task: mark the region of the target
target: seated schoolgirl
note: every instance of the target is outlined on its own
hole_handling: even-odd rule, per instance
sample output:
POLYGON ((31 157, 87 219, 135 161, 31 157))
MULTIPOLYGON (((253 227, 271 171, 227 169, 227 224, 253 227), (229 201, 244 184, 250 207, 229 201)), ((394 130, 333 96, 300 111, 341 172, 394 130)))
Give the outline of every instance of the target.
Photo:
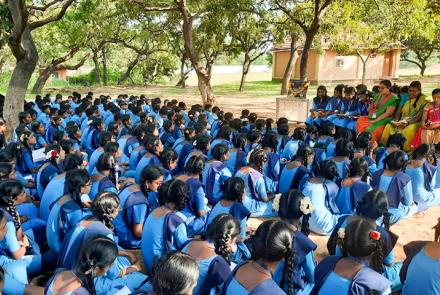
POLYGON ((335 134, 335 126, 333 123, 329 122, 324 122, 319 129, 319 135, 315 143, 316 144, 323 144, 325 148, 324 148, 326 152, 328 146, 334 141, 333 135, 335 134))
POLYGON ((46 130, 45 139, 48 144, 53 144, 55 140, 54 138, 56 133, 61 130, 62 120, 61 116, 60 116, 56 114, 50 116, 50 124, 47 128, 46 130))
POLYGON ((66 156, 66 158, 64 161, 64 172, 58 175, 51 179, 43 193, 43 194, 40 200, 40 216, 43 220, 47 221, 49 214, 50 210, 55 202, 63 196, 66 188, 65 185, 65 181, 67 172, 74 169, 84 169, 83 162, 83 158, 76 154, 71 154, 66 156))
POLYGON ((65 152, 61 149, 60 145, 49 145, 45 148, 46 160, 43 164, 38 170, 36 177, 37 192, 40 199, 41 198, 48 184, 53 178, 62 173, 61 163, 65 158, 65 152))
POLYGON ((183 132, 183 136, 178 138, 177 139, 173 146, 179 156, 179 158, 183 156, 184 154, 186 155, 193 147, 192 143, 194 138, 195 134, 194 128, 185 128, 183 132))
POLYGON ((199 275, 199 267, 196 261, 189 255, 179 252, 169 252, 162 256, 158 262, 153 275, 152 284, 153 294, 158 295, 181 294, 192 294, 193 290, 196 286, 199 275))
MULTIPOLYGON (((104 235, 116 242, 117 238, 114 233, 114 227, 112 222, 118 214, 119 210, 119 200, 116 194, 109 192, 101 192, 94 200, 91 207, 92 208, 93 216, 78 223, 76 227, 71 230, 65 238, 60 251, 58 262, 58 266, 69 269, 74 269, 75 263, 79 257, 81 248, 86 245, 87 240, 90 236, 99 235, 104 235)), ((140 273, 140 264, 130 252, 119 249, 118 256, 107 272, 103 276, 94 278, 95 285, 97 294, 108 294, 114 288, 118 286, 127 286, 131 292, 143 285, 147 277, 140 273)))
POLYGON ((226 165, 233 175, 241 168, 247 165, 247 155, 244 151, 245 147, 247 143, 247 138, 245 133, 238 133, 235 137, 233 143, 234 141, 234 147, 229 149, 228 154, 228 158, 226 162, 226 165))
POLYGON ((326 150, 326 157, 329 159, 334 157, 335 155, 336 145, 340 140, 344 139, 350 141, 352 141, 352 133, 349 129, 341 127, 337 129, 335 134, 334 141, 328 144, 326 150))
POLYGON ((22 216, 18 212, 16 206, 25 202, 26 195, 24 191, 24 188, 20 182, 15 180, 9 180, 0 184, 0 207, 5 213, 8 221, 6 225, 8 230, 5 238, 0 244, 1 253, 8 253, 8 258, 22 261, 25 265, 29 276, 40 275, 43 266, 47 271, 56 265, 56 256, 49 253, 43 254, 45 246, 45 224, 40 219, 22 216))
MULTIPOLYGON (((316 263, 313 252, 316 250, 317 246, 313 241, 308 238, 310 232, 308 227, 309 225, 308 221, 313 210, 313 207, 309 198, 305 197, 300 191, 294 190, 289 191, 281 196, 279 214, 282 220, 288 224, 294 237, 292 241, 292 248, 295 254, 291 263, 293 267, 293 283, 296 294, 309 294, 314 284, 314 272, 316 263)), ((281 261, 274 275, 274 279, 280 287, 285 265, 285 261, 281 261)), ((283 289, 287 292, 287 285, 284 281, 283 289)))
MULTIPOLYGON (((418 205, 414 203, 412 187, 411 177, 404 173, 406 164, 406 153, 400 150, 390 153, 384 160, 384 169, 380 170, 373 174, 371 185, 374 189, 380 190, 386 193, 388 197, 388 201, 391 215, 391 224, 395 223, 401 219, 410 217, 411 216, 419 211, 418 205)), ((422 209, 423 205, 419 208, 422 209)))
POLYGON ((105 132, 104 124, 101 117, 94 119, 92 124, 93 128, 89 131, 85 145, 86 150, 88 154, 92 154, 94 150, 98 148, 99 146, 99 135, 103 132, 105 132))
POLYGON ((172 180, 161 185, 162 192, 159 202, 160 206, 150 213, 145 222, 143 228, 141 245, 142 255, 146 268, 149 273, 153 273, 153 266, 156 260, 165 254, 166 252, 179 249, 188 239, 185 221, 186 217, 181 212, 187 204, 189 197, 187 186, 182 180, 172 180))
POLYGON ((355 215, 348 215, 341 217, 338 221, 338 223, 328 241, 327 247, 329 252, 331 255, 340 254, 341 250, 337 244, 338 232, 345 230, 348 224, 361 218, 370 222, 381 235, 380 238, 384 247, 384 256, 385 258, 383 264, 384 270, 383 275, 390 280, 392 292, 397 292, 401 290, 402 286, 399 276, 399 273, 403 263, 394 261, 394 254, 393 249, 397 243, 398 237, 389 230, 390 224, 390 218, 391 214, 388 211, 388 202, 386 194, 377 190, 367 192, 359 202, 358 202, 355 215))
POLYGON ((80 128, 76 125, 74 125, 67 128, 66 131, 69 137, 69 140, 72 142, 73 148, 76 152, 80 152, 85 151, 81 145, 80 138, 81 140, 81 132, 80 128))
POLYGON ((212 151, 217 144, 221 144, 225 145, 228 149, 233 147, 232 143, 229 141, 231 140, 232 128, 227 125, 223 125, 220 129, 218 133, 216 138, 211 142, 211 147, 210 151, 208 155, 208 158, 211 159, 211 155, 212 151))
POLYGON ((336 164, 332 161, 326 160, 315 165, 314 172, 315 176, 308 179, 305 184, 303 190, 304 195, 310 197, 314 210, 310 219, 310 229, 317 234, 326 235, 330 235, 337 223, 339 217, 338 213, 338 209, 335 201, 339 191, 339 188, 334 181, 338 178, 338 173, 336 164))
POLYGON ((99 147, 93 151, 89 158, 88 172, 91 174, 93 173, 99 158, 104 152, 104 149, 107 144, 108 143, 113 141, 113 138, 110 132, 102 132, 99 136, 99 147))
POLYGON ((293 159, 295 156, 299 148, 304 144, 305 144, 306 131, 305 129, 301 127, 297 127, 296 129, 295 127, 291 140, 287 142, 281 155, 281 159, 293 159))
POLYGON ((160 160, 159 158, 161 153, 162 153, 164 148, 160 139, 152 134, 146 134, 143 140, 143 144, 146 150, 146 152, 142 157, 138 163, 135 170, 135 177, 136 181, 139 181, 143 168, 149 165, 160 165, 160 160))
POLYGON ((200 156, 206 161, 204 162, 208 161, 208 153, 210 149, 210 142, 211 140, 209 136, 203 134, 199 134, 194 137, 193 145, 193 149, 189 151, 187 155, 186 154, 185 159, 180 159, 178 162, 178 167, 182 167, 183 170, 188 160, 193 156, 200 156))
POLYGON ((212 159, 207 162, 202 177, 206 195, 209 204, 214 206, 222 197, 221 187, 225 181, 227 179, 233 175, 231 173, 225 164, 227 160, 228 154, 228 147, 222 144, 217 144, 212 151, 212 159))
POLYGON ((85 169, 73 169, 66 172, 65 185, 65 194, 58 200, 56 200, 50 208, 50 212, 47 220, 46 231, 46 236, 50 247, 54 252, 58 253, 64 238, 71 229, 77 226, 80 221, 91 216, 90 210, 88 209, 91 205, 91 201, 88 196, 91 184, 90 177, 85 169))
POLYGON ((192 256, 198 263, 200 272, 196 287, 194 289, 192 294, 196 295, 207 294, 211 294, 211 292, 218 292, 231 274, 230 263, 231 265, 231 254, 236 251, 236 243, 240 233, 240 226, 237 220, 232 216, 228 214, 221 214, 216 216, 208 227, 205 236, 203 240, 194 239, 187 242, 182 248, 182 252, 192 256))
POLYGON ((235 176, 243 179, 246 185, 246 195, 243 202, 246 208, 250 211, 252 216, 257 217, 271 217, 277 214, 273 208, 272 200, 274 199, 274 194, 267 192, 263 175, 263 166, 267 163, 268 159, 266 152, 260 149, 261 150, 254 150, 251 154, 249 160, 250 165, 242 168, 238 170, 235 176))
POLYGON ((377 162, 372 159, 372 149, 373 147, 371 143, 371 133, 363 133, 359 134, 355 141, 355 150, 353 156, 355 158, 362 158, 367 161, 368 165, 368 169, 371 175, 373 174, 377 171, 377 167, 376 163, 377 162))
POLYGON ((135 183, 134 179, 127 179, 123 185, 118 196, 120 201, 120 205, 121 209, 117 217, 113 221, 115 232, 119 239, 118 244, 125 249, 139 249, 141 245, 141 238, 144 222, 150 211, 148 200, 140 186, 135 183))
POLYGON ((356 158, 351 161, 348 170, 347 177, 343 179, 341 183, 340 190, 336 199, 336 204, 341 214, 353 214, 358 203, 361 200, 365 193, 371 190, 371 186, 367 183, 369 174, 368 167, 368 163, 362 158, 356 158))
POLYGON ((45 129, 44 124, 38 121, 34 121, 31 125, 32 131, 36 139, 35 149, 45 148, 48 145, 45 139, 45 129))
POLYGON ((411 178, 414 201, 427 207, 431 207, 440 204, 440 188, 436 188, 439 184, 436 183, 436 178, 437 168, 428 162, 428 158, 431 153, 430 148, 428 144, 421 144, 412 154, 412 159, 408 163, 406 170, 406 174, 411 178))
POLYGON ((163 132, 161 134, 160 139, 165 148, 173 146, 176 140, 175 136, 174 135, 174 126, 173 122, 169 120, 165 120, 162 127, 163 128, 163 132))
POLYGON ((145 136, 146 132, 146 125, 144 124, 138 124, 131 129, 131 132, 132 136, 128 138, 123 149, 122 150, 123 154, 122 158, 123 160, 128 162, 128 160, 134 149, 135 149, 140 146, 143 137, 145 136))
POLYGON ((368 109, 370 102, 371 94, 368 90, 364 89, 363 90, 359 90, 357 93, 357 101, 356 106, 353 111, 349 114, 355 118, 349 118, 346 122, 346 123, 345 127, 353 131, 356 131, 357 117, 363 116, 367 116, 368 114, 368 109))
POLYGON ((310 109, 311 115, 306 119, 306 123, 310 125, 320 125, 321 121, 322 121, 320 117, 323 115, 325 110, 326 110, 328 102, 329 102, 330 98, 327 94, 327 90, 325 86, 321 85, 317 88, 317 95, 314 99, 313 97, 313 103, 311 111, 310 109))
POLYGON ((170 147, 164 149, 160 156, 161 166, 163 173, 164 177, 164 181, 167 181, 173 178, 175 170, 176 166, 177 168, 178 155, 174 149, 170 147))
POLYGON ((116 161, 114 157, 111 153, 106 152, 101 155, 96 166, 98 173, 91 176, 91 180, 92 186, 89 195, 92 201, 96 195, 100 192, 112 192, 117 194, 117 190, 116 185, 117 185, 116 176, 116 161))
POLYGON ((422 294, 432 295, 440 293, 440 289, 438 284, 440 257, 440 218, 437 225, 432 228, 435 229, 434 240, 433 242, 417 241, 412 242, 404 246, 404 250, 407 257, 404 263, 400 276, 404 285, 401 295, 422 294))
MULTIPOLYGON (((118 250, 116 243, 106 236, 95 235, 87 239, 81 248, 76 265, 72 270, 61 268, 57 270, 53 276, 48 282, 45 289, 45 295, 68 294, 96 294, 97 291, 95 287, 94 278, 105 275, 117 258, 118 250)), ((116 288, 112 291, 117 292, 116 288)))
MULTIPOLYGON (((404 136, 399 133, 397 133, 390 136, 387 142, 386 148, 380 149, 377 150, 376 155, 377 170, 384 169, 384 159, 390 154, 396 151, 403 150, 403 147, 406 140, 404 136)), ((407 160, 407 157, 405 157, 405 160, 407 160)))
POLYGON ((376 294, 391 294, 390 281, 380 274, 383 272, 383 248, 380 237, 380 232, 376 231, 374 226, 368 221, 361 219, 350 223, 344 232, 340 232, 339 240, 341 244, 342 256, 329 256, 325 258, 318 265, 315 270, 315 286, 310 294, 318 294, 322 295, 329 294, 335 294, 335 289, 340 294, 369 294, 372 290, 376 294))
POLYGON ((338 112, 335 116, 331 116, 326 119, 332 121, 336 126, 344 128, 352 121, 349 116, 353 116, 358 110, 358 105, 359 101, 356 98, 356 93, 354 87, 345 87, 344 90, 344 96, 341 101, 342 101, 339 109, 338 107, 338 112))
POLYGON ((181 180, 187 184, 189 195, 189 199, 185 208, 182 212, 187 218, 187 229, 188 237, 193 237, 196 235, 203 233, 207 221, 207 217, 209 212, 208 201, 205 196, 205 191, 202 183, 200 179, 205 166, 204 160, 200 157, 195 156, 190 158, 185 167, 185 173, 175 178, 181 180))
POLYGON ((288 159, 284 166, 281 173, 279 185, 279 193, 286 193, 292 189, 300 189, 305 182, 311 175, 310 167, 313 162, 315 154, 314 150, 310 147, 304 145, 300 147, 293 160, 288 159))
MULTIPOLYGON (((254 131, 247 133, 247 140, 248 142, 245 147, 244 151, 247 153, 255 149, 257 149, 261 148, 260 142, 262 137, 261 133, 259 131, 255 130, 254 131)), ((282 140, 282 138, 286 138, 286 141, 284 142, 287 142, 287 134, 280 136, 280 140, 282 140)), ((282 148, 284 146, 278 145, 282 148)), ((289 130, 285 131, 288 132, 288 131, 289 130)))
POLYGON ((263 222, 258 228, 253 238, 254 252, 254 260, 247 262, 236 267, 224 286, 223 294, 228 295, 261 294, 265 294, 282 295, 286 294, 278 285, 275 281, 273 275, 276 271, 280 262, 285 261, 286 263, 283 272, 281 285, 287 284, 288 288, 288 294, 294 294, 293 273, 294 268, 292 264, 295 253, 292 247, 293 238, 291 229, 288 224, 283 221, 276 221, 272 220, 263 222))
POLYGON ((117 139, 121 138, 122 136, 129 135, 131 131, 131 127, 132 123, 131 118, 129 114, 121 114, 120 119, 121 117, 121 126, 117 139))
MULTIPOLYGON (((287 119, 282 120, 286 118, 280 118, 277 123, 277 129, 276 134, 278 134, 278 141, 277 150, 280 155, 284 152, 284 149, 288 142, 292 139, 289 135, 289 127, 287 119)), ((248 153, 249 151, 244 150, 248 153)))
POLYGON ((18 135, 20 145, 19 156, 17 153, 16 166, 16 170, 24 176, 34 175, 37 171, 37 165, 33 162, 32 152, 36 143, 36 139, 33 134, 29 131, 24 131, 18 135))
POLYGON ((337 167, 338 172, 339 176, 339 181, 346 177, 350 163, 350 162, 353 157, 354 150, 354 146, 352 142, 348 140, 344 139, 342 139, 337 141, 335 152, 335 156, 333 159, 337 167))
POLYGON ((161 186, 164 181, 163 172, 160 166, 152 165, 147 165, 142 171, 140 181, 140 186, 142 191, 148 200, 148 206, 150 212, 159 207, 158 190, 161 186))
POLYGON ((276 149, 277 149, 278 140, 276 135, 273 133, 269 133, 264 136, 261 142, 263 150, 265 150, 267 154, 268 160, 263 169, 264 178, 266 183, 266 187, 268 191, 274 194, 278 193, 278 187, 281 170, 281 158, 276 149))

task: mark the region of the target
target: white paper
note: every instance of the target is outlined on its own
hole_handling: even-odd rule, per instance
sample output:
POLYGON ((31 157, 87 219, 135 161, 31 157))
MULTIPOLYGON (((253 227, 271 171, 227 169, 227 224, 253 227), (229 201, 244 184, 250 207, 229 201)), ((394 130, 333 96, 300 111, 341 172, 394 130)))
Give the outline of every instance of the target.
POLYGON ((116 295, 126 295, 131 294, 130 289, 126 286, 124 286, 124 287, 115 293, 113 294, 116 295))
POLYGON ((32 156, 34 163, 42 161, 44 161, 46 156, 45 153, 45 148, 43 148, 36 150, 32 151, 32 156))

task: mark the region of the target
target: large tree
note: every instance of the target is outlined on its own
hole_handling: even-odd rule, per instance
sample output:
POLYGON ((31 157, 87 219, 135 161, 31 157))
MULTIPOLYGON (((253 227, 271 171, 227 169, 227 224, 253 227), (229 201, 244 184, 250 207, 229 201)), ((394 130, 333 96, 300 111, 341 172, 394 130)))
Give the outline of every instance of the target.
POLYGON ((25 0, 8 0, 7 4, 10 14, 10 18, 6 14, 2 14, 1 22, 10 22, 10 29, 8 37, 8 44, 15 59, 16 63, 7 91, 3 115, 11 132, 18 124, 18 114, 23 108, 27 88, 38 61, 38 53, 32 35, 32 31, 51 23, 57 21, 63 17, 67 10, 75 0, 38 1, 39 5, 28 5, 25 0))

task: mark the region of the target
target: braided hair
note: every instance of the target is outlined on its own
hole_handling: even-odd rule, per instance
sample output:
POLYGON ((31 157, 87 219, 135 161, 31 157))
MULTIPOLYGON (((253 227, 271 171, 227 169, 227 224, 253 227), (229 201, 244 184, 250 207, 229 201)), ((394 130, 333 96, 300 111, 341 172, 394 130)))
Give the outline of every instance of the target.
POLYGON ((67 190, 67 192, 70 196, 81 208, 85 207, 82 201, 81 200, 81 189, 87 185, 90 181, 90 177, 86 169, 73 169, 69 170, 66 174, 66 178, 65 183, 67 190))
POLYGON ((93 235, 84 242, 80 250, 76 264, 76 271, 80 274, 79 278, 89 293, 93 295, 96 294, 95 286, 93 281, 96 276, 96 272, 98 269, 102 270, 111 265, 117 257, 118 249, 114 241, 103 235, 93 235))
POLYGON ((185 173, 193 175, 198 174, 201 178, 201 175, 205 167, 205 162, 202 157, 195 155, 193 156, 191 156, 185 166, 185 173))
POLYGON ((167 203, 171 203, 175 204, 176 208, 176 211, 180 211, 184 209, 186 206, 188 202, 189 198, 189 194, 187 186, 187 184, 181 180, 177 179, 173 179, 169 184, 168 191, 167 189, 166 195, 162 196, 164 197, 164 204, 167 203))
POLYGON ((46 155, 47 154, 50 152, 51 154, 47 156, 46 161, 46 162, 50 163, 55 166, 58 167, 58 165, 57 161, 60 157, 61 147, 59 144, 54 144, 46 146, 45 151, 46 155))
POLYGON ((263 172, 263 168, 268 159, 267 153, 264 150, 260 149, 256 149, 258 150, 254 150, 250 155, 249 163, 258 171, 261 173, 263 172))
POLYGON ((220 214, 214 218, 212 222, 208 225, 206 235, 206 239, 213 242, 215 248, 215 252, 223 257, 229 265, 231 262, 230 256, 232 253, 228 244, 231 243, 232 240, 240 235, 240 225, 236 218, 228 214, 220 214))
POLYGON ((5 207, 6 211, 13 217, 15 229, 17 230, 21 228, 21 223, 18 212, 17 213, 15 202, 18 196, 24 191, 24 188, 20 181, 14 180, 8 180, 0 184, 0 206, 5 207))
POLYGON ((307 236, 310 234, 309 224, 309 220, 311 216, 311 208, 304 208, 305 205, 301 206, 304 201, 306 197, 301 191, 295 190, 291 190, 283 194, 280 199, 279 214, 282 220, 292 224, 298 224, 302 216, 301 224, 298 227, 303 234, 307 236))
POLYGON ((163 167, 170 170, 174 169, 175 168, 171 166, 174 164, 175 164, 178 158, 178 155, 174 148, 170 147, 164 149, 160 156, 160 160, 163 167))
POLYGON ((118 197, 115 193, 109 192, 100 192, 95 198, 92 204, 92 208, 93 216, 98 220, 102 222, 105 226, 113 231, 114 227, 112 223, 113 219, 111 215, 118 211, 120 202, 118 197))
POLYGON ((8 180, 11 173, 14 171, 13 166, 13 165, 7 162, 0 162, 0 182, 2 182, 8 180))
POLYGON ((228 148, 226 145, 222 144, 216 144, 212 151, 212 155, 213 159, 217 160, 221 162, 225 162, 226 158, 226 156, 228 153, 228 148))
POLYGON ((116 184, 116 162, 114 157, 111 153, 105 152, 99 157, 97 164, 96 165, 97 172, 110 171, 110 173, 109 177, 114 184, 116 184))
POLYGON ((382 274, 384 270, 383 261, 384 263, 384 251, 382 242, 380 238, 376 240, 372 238, 371 233, 376 230, 370 222, 363 219, 359 219, 348 224, 345 230, 345 234, 342 243, 341 251, 343 257, 354 256, 352 257, 358 258, 371 257, 370 267, 377 272, 382 274))
POLYGON ((221 187, 223 194, 222 199, 224 200, 238 202, 242 203, 245 190, 245 184, 244 180, 238 177, 230 177, 223 183, 221 187))
POLYGON ((290 295, 294 294, 294 289, 293 274, 294 266, 293 264, 295 256, 294 247, 294 236, 289 226, 286 222, 282 221, 269 220, 264 222, 259 226, 253 239, 254 251, 255 260, 261 259, 270 262, 277 262, 285 259, 285 266, 283 272, 283 277, 280 286, 287 284, 288 288, 287 294, 290 295))
POLYGON ((437 226, 436 224, 433 228, 435 231, 434 238, 434 242, 440 242, 440 217, 438 220, 437 226))
POLYGON ((368 219, 375 220, 379 219, 379 218, 383 217, 383 225, 388 231, 390 227, 390 222, 391 214, 388 210, 389 208, 387 194, 379 190, 372 190, 367 192, 358 203, 356 207, 356 213, 360 216, 368 219))
POLYGON ((306 145, 302 145, 298 150, 295 156, 295 160, 301 162, 302 165, 307 168, 309 164, 308 161, 308 156, 316 154, 315 153, 315 151, 310 147, 306 145))
POLYGON ((361 181, 367 182, 370 175, 368 167, 368 162, 363 158, 354 158, 350 163, 348 171, 348 176, 351 177, 361 177, 361 181))
POLYGON ((247 142, 247 138, 245 133, 240 133, 236 135, 234 141, 233 140, 234 148, 237 148, 239 150, 244 151, 247 142))

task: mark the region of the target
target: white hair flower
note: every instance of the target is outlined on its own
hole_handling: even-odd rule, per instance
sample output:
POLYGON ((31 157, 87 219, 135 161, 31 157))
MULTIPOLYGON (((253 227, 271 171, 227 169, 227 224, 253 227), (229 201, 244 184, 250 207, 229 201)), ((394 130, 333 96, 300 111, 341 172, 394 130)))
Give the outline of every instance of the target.
POLYGON ((313 210, 313 206, 310 198, 308 197, 304 197, 300 202, 300 208, 299 208, 301 212, 305 215, 311 214, 311 213, 313 210))
POLYGON ((337 233, 339 238, 342 239, 344 239, 345 235, 345 228, 339 228, 337 233))

